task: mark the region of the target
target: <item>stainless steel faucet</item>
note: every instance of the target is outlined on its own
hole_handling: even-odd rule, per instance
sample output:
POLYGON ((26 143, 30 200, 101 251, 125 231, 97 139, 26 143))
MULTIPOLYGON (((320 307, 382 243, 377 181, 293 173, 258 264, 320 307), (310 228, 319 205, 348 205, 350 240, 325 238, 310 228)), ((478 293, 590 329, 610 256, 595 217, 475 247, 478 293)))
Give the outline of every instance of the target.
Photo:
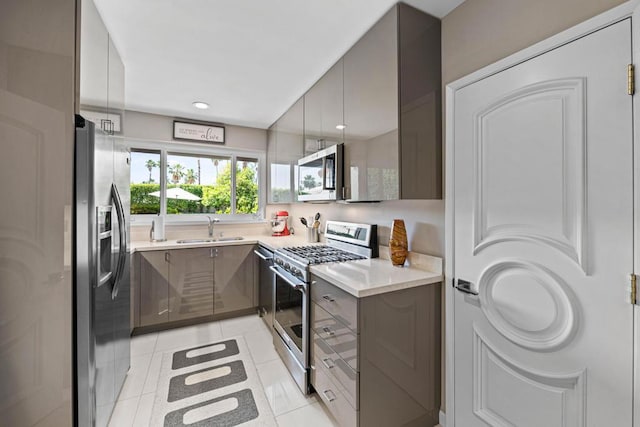
POLYGON ((220 222, 220 219, 216 218, 212 218, 209 216, 207 216, 208 220, 208 233, 209 237, 213 237, 213 228, 214 224, 220 222))

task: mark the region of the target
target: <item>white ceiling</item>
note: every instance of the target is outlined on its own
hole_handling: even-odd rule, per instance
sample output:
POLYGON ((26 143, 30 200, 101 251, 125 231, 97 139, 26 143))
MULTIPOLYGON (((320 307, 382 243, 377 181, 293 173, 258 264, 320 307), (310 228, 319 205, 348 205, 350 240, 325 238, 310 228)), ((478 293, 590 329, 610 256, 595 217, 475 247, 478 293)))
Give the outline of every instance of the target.
MULTIPOLYGON (((261 128, 267 128, 290 106, 394 4, 393 0, 94 0, 125 64, 127 109, 261 128), (197 100, 208 102, 212 108, 202 111, 194 108, 191 103, 197 100)), ((441 18, 465 0, 408 0, 407 3, 441 18)))

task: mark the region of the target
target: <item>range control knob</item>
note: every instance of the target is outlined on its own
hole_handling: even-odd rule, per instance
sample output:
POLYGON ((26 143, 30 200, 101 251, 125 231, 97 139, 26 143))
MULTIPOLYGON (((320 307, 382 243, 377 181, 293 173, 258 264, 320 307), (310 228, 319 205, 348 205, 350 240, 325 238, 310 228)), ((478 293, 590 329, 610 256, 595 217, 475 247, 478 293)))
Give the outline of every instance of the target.
POLYGON ((300 276, 300 272, 301 273, 299 269, 295 267, 292 267, 291 270, 292 274, 296 276, 300 276))
POLYGON ((284 266, 283 266, 285 270, 289 271, 291 269, 291 265, 288 263, 284 263, 284 266))

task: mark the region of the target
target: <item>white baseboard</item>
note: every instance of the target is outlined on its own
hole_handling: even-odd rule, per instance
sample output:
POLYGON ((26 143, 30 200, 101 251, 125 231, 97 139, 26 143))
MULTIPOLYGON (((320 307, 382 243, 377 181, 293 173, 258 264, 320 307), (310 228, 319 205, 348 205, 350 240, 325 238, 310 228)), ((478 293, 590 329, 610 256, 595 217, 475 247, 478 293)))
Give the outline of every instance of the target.
POLYGON ((441 427, 446 427, 446 416, 444 412, 442 411, 440 411, 439 414, 439 423, 441 427))

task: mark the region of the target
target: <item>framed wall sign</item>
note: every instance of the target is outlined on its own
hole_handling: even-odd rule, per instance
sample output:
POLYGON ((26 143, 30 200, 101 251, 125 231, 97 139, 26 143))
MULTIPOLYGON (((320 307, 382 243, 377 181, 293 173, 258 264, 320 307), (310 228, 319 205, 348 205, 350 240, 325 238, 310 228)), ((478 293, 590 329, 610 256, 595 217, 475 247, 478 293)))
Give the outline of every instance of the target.
POLYGON ((173 138, 179 140, 185 140, 209 143, 224 144, 225 142, 225 128, 222 126, 197 123, 193 123, 177 121, 174 121, 174 127, 173 138))

